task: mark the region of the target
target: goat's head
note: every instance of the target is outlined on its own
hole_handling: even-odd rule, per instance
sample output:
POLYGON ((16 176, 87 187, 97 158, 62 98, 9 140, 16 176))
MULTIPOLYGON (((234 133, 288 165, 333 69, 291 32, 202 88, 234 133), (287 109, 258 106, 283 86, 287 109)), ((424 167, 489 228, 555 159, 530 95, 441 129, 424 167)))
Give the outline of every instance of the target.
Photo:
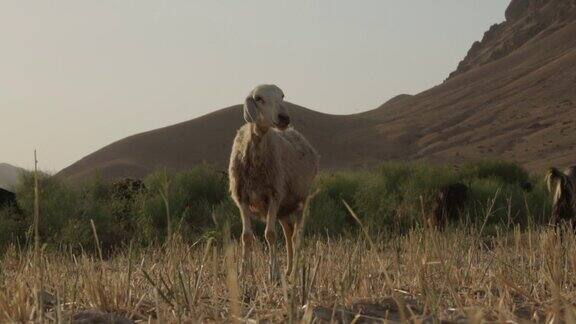
POLYGON ((290 124, 290 118, 284 105, 284 94, 280 88, 275 85, 259 85, 252 90, 246 99, 244 105, 244 119, 249 123, 255 123, 259 129, 266 131, 271 127, 275 127, 281 130, 286 129, 290 124))

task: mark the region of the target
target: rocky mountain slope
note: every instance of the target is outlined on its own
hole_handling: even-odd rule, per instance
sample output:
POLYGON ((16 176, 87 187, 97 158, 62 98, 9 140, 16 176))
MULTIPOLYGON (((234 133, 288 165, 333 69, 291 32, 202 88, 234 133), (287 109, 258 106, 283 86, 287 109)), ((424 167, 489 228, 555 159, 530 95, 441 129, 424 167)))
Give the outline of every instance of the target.
POLYGON ((502 23, 493 25, 484 35, 483 40, 475 42, 465 58, 450 76, 462 74, 472 69, 498 60, 510 54, 525 45, 539 40, 548 36, 572 23, 576 20, 576 1, 572 0, 513 0, 507 9, 505 15, 506 21, 502 23))

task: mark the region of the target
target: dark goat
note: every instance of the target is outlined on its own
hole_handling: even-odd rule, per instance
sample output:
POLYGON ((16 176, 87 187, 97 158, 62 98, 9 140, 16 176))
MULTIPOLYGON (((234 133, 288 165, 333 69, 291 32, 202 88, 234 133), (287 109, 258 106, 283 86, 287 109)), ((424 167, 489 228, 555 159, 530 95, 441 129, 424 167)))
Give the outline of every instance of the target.
POLYGON ((17 207, 17 202, 15 193, 9 191, 4 189, 0 188, 0 208, 9 207, 17 207))
POLYGON ((433 216, 431 220, 432 224, 429 224, 443 230, 446 226, 449 220, 457 220, 462 212, 469 195, 469 188, 465 185, 461 183, 452 183, 454 184, 445 185, 440 188, 436 194, 435 199, 435 206, 433 212, 433 216))

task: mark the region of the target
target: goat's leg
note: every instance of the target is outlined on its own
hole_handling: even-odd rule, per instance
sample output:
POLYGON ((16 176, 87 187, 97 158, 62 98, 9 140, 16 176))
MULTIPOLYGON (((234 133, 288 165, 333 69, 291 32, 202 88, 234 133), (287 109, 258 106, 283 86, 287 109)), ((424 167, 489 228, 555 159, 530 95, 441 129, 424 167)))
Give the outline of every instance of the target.
POLYGON ((292 239, 294 232, 294 226, 289 218, 285 218, 280 220, 282 227, 285 239, 287 255, 287 260, 286 269, 285 273, 286 277, 290 276, 292 270, 293 262, 293 243, 292 239))
POLYGON ((298 238, 299 240, 299 235, 304 235, 300 233, 301 229, 302 222, 301 218, 296 218, 293 223, 293 227, 292 240, 292 244, 294 248, 299 248, 298 243, 299 245, 298 238))
POLYGON ((251 223, 251 219, 252 215, 249 209, 245 206, 241 206, 240 210, 241 214, 242 222, 243 226, 242 237, 242 255, 241 276, 246 277, 249 269, 251 274, 253 267, 252 260, 252 247, 254 239, 254 235, 252 229, 251 223))
MULTIPOLYGON (((300 257, 302 240, 300 236, 303 235, 302 230, 302 226, 303 212, 301 209, 298 214, 294 219, 292 225, 293 226, 292 237, 291 237, 293 253, 297 251, 296 257, 298 258, 300 257), (296 249, 296 251, 293 250, 296 249)), ((295 274, 297 269, 294 269, 297 265, 298 260, 292 261, 292 265, 289 269, 291 275, 295 274)))
POLYGON ((268 245, 270 258, 269 261, 269 276, 272 281, 277 281, 279 278, 279 272, 277 259, 276 252, 276 222, 277 216, 278 206, 276 201, 272 200, 269 204, 266 222, 265 237, 268 245))

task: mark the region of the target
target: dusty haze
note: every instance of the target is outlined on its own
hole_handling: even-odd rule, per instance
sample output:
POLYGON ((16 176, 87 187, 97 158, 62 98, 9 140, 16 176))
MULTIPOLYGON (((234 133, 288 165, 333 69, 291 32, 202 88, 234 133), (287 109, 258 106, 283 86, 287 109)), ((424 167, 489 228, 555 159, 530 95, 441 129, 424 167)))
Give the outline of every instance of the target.
POLYGON ((412 0, 364 1, 361 6, 351 1, 172 1, 167 4, 154 1, 59 1, 43 2, 3 1, 0 12, 0 34, 2 54, 0 58, 0 138, 8 142, 0 152, 0 161, 31 168, 33 148, 39 149, 41 166, 54 172, 105 145, 129 135, 186 120, 238 103, 250 87, 258 83, 275 82, 285 89, 288 100, 326 113, 343 114, 368 110, 401 93, 417 93, 441 82, 455 68, 474 40, 479 40, 490 25, 502 21, 509 1, 453 0, 432 1, 412 0))

